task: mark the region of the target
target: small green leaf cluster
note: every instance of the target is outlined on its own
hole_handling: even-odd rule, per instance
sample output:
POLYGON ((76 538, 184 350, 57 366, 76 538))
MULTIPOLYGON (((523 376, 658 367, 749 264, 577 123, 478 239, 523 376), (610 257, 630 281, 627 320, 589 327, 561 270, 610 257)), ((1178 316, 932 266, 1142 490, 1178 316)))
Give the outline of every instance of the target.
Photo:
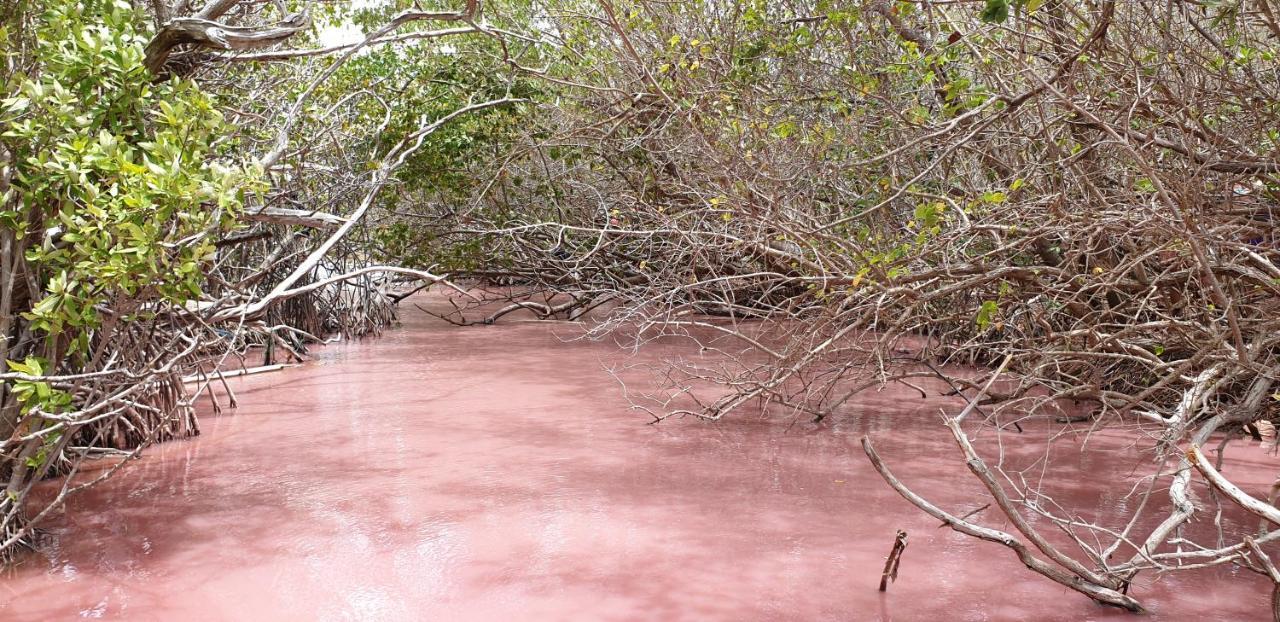
MULTIPOLYGON (((70 397, 67 393, 53 389, 47 382, 32 380, 20 380, 13 383, 12 393, 25 408, 38 407, 48 412, 57 412, 70 405, 70 397)), ((34 377, 43 376, 50 364, 43 359, 36 357, 28 357, 22 362, 6 361, 10 371, 21 373, 34 377)))

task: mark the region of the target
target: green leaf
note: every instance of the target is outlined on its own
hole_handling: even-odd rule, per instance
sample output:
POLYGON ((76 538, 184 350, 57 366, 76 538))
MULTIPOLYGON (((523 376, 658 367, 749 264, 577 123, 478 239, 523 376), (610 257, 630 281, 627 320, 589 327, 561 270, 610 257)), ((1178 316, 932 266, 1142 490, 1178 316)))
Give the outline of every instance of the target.
POLYGON ((975 318, 975 322, 980 330, 984 330, 989 326, 996 316, 998 312, 998 304, 994 301, 989 300, 983 302, 975 318))
POLYGON ((914 213, 915 220, 919 222, 923 228, 930 228, 936 225, 939 220, 944 207, 941 203, 922 203, 916 206, 914 213))
POLYGON ((13 371, 29 375, 38 375, 30 366, 10 360, 6 363, 12 372, 13 371))
POLYGON ((987 0, 986 5, 981 14, 982 21, 990 23, 1002 23, 1008 19, 1010 7, 1010 0, 987 0))

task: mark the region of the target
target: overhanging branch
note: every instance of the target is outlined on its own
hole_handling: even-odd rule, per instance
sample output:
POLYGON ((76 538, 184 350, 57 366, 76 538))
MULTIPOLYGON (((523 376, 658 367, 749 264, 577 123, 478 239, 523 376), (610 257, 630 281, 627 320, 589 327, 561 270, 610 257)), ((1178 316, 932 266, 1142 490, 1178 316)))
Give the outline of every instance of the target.
POLYGON ((346 223, 347 219, 331 214, 307 210, 273 207, 267 207, 253 211, 246 211, 242 216, 243 220, 257 222, 265 222, 275 224, 294 225, 312 228, 334 228, 346 223))
POLYGON ((231 26, 199 17, 187 17, 170 20, 152 39, 146 47, 144 64, 153 75, 161 75, 173 49, 180 45, 190 44, 227 51, 243 51, 264 48, 280 43, 311 26, 309 16, 304 13, 291 16, 273 26, 262 28, 231 26))

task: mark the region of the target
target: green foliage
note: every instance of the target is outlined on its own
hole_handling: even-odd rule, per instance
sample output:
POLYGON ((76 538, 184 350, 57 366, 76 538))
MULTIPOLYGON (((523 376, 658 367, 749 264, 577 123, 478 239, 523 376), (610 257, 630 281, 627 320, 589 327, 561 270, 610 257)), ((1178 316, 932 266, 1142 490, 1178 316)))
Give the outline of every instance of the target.
MULTIPOLYGON (((503 45, 489 35, 471 34, 373 47, 348 61, 318 89, 303 121, 320 131, 333 132, 348 138, 337 166, 349 166, 347 157, 370 166, 405 136, 472 103, 509 97, 538 102, 548 100, 547 84, 532 77, 515 75, 502 59, 503 45)), ((472 269, 489 259, 478 240, 459 243, 437 236, 398 215, 401 210, 420 214, 438 206, 461 206, 488 184, 501 153, 535 127, 532 105, 499 106, 464 115, 439 128, 397 171, 397 192, 381 194, 368 254, 398 264, 446 270, 472 269)), ((393 1, 368 8, 326 7, 324 15, 331 23, 370 31, 385 23, 392 14, 413 6, 412 2, 393 1)), ((487 17, 501 21, 528 20, 520 13, 530 9, 517 2, 486 5, 487 17)), ((540 47, 521 48, 521 63, 542 64, 540 47)), ((439 24, 407 24, 398 34, 434 28, 439 24)), ((498 209, 485 205, 485 219, 503 220, 498 209)))
MULTIPOLYGON (((24 407, 29 408, 35 406, 41 407, 44 411, 56 412, 70 405, 70 396, 64 392, 52 389, 48 383, 34 380, 21 380, 13 384, 12 393, 24 407)), ((35 357, 27 357, 22 363, 6 361, 10 370, 34 377, 43 376, 49 364, 45 360, 35 357)))
POLYGON ((1010 0, 987 0, 984 8, 981 14, 981 19, 986 22, 1001 23, 1008 19, 1010 10, 1010 0))
POLYGON ((981 305, 975 317, 975 323, 980 330, 985 330, 995 319, 999 312, 999 308, 997 302, 992 300, 986 300, 981 305))
POLYGON ((1029 14, 1034 13, 1044 4, 1044 0, 987 0, 981 15, 982 21, 990 23, 1004 23, 1008 18, 1012 7, 1029 14))
MULTIPOLYGON (((180 304, 198 296, 203 278, 201 267, 213 254, 213 231, 234 227, 246 190, 255 188, 257 173, 225 156, 233 145, 226 138, 230 133, 213 101, 191 82, 175 80, 155 85, 142 64, 146 39, 135 27, 136 15, 128 3, 118 0, 96 0, 78 3, 55 3, 45 14, 39 29, 34 71, 15 77, 0 105, 3 139, 15 153, 13 192, 18 195, 0 215, 0 225, 32 240, 25 258, 42 287, 22 317, 52 338, 65 334, 67 355, 86 352, 90 330, 100 325, 100 304, 118 302, 124 311, 158 301, 180 304)), ((27 361, 24 365, 37 375, 46 370, 27 361)))

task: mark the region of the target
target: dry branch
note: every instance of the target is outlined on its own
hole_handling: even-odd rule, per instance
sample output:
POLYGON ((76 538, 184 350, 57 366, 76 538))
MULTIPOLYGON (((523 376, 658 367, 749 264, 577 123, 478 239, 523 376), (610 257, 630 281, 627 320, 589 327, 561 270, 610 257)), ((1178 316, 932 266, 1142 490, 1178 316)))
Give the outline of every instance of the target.
POLYGON ((1028 568, 1056 582, 1102 603, 1119 607, 1134 612, 1140 612, 1144 609, 1137 601, 1122 593, 1108 587, 1096 584, 1035 557, 1024 544, 1011 535, 1004 532, 970 523, 949 514, 908 489, 888 468, 876 452, 869 438, 863 437, 861 443, 873 466, 885 481, 913 505, 961 533, 984 540, 1001 544, 1011 549, 1028 568))

